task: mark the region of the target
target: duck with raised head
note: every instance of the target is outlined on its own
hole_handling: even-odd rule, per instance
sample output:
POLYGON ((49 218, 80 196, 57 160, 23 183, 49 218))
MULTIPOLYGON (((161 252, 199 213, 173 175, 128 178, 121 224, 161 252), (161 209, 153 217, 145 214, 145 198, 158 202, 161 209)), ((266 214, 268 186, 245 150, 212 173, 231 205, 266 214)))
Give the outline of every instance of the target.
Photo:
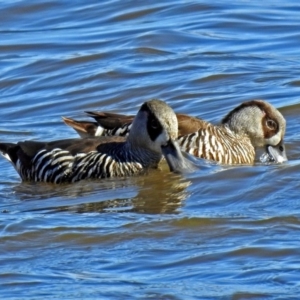
POLYGON ((0 153, 12 163, 22 180, 50 182, 54 183, 73 182, 89 178, 100 178, 129 176, 142 173, 150 168, 156 168, 164 155, 171 170, 176 172, 187 171, 193 168, 192 163, 183 157, 178 144, 176 140, 178 136, 178 125, 176 116, 172 108, 162 101, 158 100, 150 100, 142 105, 132 123, 131 130, 127 138, 118 136, 78 139, 70 139, 47 142, 31 141, 26 141, 15 143, 0 143, 0 153))
MULTIPOLYGON (((260 100, 253 100, 241 104, 228 113, 223 119, 219 125, 212 124, 201 119, 182 114, 177 114, 179 135, 178 141, 182 150, 198 157, 210 160, 223 164, 253 164, 257 157, 258 150, 260 149, 264 152, 263 157, 272 162, 280 163, 287 160, 285 148, 283 139, 285 134, 286 122, 283 116, 276 108, 266 101, 260 100)), ((103 112, 87 112, 88 115, 94 118, 96 122, 82 121, 78 121, 68 118, 63 118, 64 122, 73 128, 82 136, 117 135, 126 136, 131 129, 132 125, 133 116, 126 116, 118 114, 103 112)))

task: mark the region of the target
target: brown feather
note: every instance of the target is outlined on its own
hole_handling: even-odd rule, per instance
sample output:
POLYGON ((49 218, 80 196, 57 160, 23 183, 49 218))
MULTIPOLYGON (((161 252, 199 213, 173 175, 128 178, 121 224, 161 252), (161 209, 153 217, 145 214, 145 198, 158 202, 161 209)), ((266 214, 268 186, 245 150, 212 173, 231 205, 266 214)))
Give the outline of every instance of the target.
POLYGON ((62 117, 63 120, 65 124, 71 127, 76 131, 77 131, 80 136, 84 138, 84 137, 88 137, 95 136, 98 127, 98 123, 94 122, 86 121, 78 121, 70 118, 64 117, 62 117))
POLYGON ((86 111, 87 114, 95 119, 99 125, 106 129, 113 129, 117 127, 121 127, 126 124, 131 123, 133 122, 134 116, 130 115, 125 115, 113 113, 105 112, 94 112, 86 111))

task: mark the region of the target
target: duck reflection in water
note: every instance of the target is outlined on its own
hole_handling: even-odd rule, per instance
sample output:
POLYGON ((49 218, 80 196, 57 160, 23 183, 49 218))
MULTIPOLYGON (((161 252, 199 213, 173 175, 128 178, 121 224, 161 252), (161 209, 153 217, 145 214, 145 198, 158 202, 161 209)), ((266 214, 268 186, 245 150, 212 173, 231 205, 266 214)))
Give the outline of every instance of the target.
MULTIPOLYGON (((39 190, 36 190, 35 195, 32 194, 32 183, 27 184, 21 184, 15 188, 15 193, 24 200, 39 200, 37 201, 26 201, 26 211, 37 211, 49 214, 66 212, 71 213, 108 213, 112 212, 117 213, 132 212, 146 214, 170 214, 177 213, 189 196, 188 187, 191 183, 189 180, 177 174, 166 172, 163 170, 151 170, 147 176, 112 179, 100 182, 90 181, 80 182, 71 188, 62 189, 58 186, 46 184, 44 188, 40 185, 36 185, 40 189, 40 195, 38 196, 39 190), (27 210, 29 205, 32 205, 32 209, 27 210), (38 201, 42 199, 46 201, 38 201)), ((167 164, 162 164, 162 168, 168 169, 167 164)))

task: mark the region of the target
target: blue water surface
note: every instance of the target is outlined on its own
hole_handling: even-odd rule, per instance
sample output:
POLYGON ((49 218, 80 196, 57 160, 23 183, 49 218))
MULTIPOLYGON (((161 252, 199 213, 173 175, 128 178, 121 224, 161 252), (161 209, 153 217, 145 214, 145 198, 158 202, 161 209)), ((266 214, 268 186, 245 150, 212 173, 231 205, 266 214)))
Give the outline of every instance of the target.
POLYGON ((12 166, 4 159, 0 160, 1 177, 0 182, 0 299, 264 299, 299 299, 300 253, 299 241, 300 219, 299 181, 300 65, 299 43, 300 39, 300 4, 296 1, 151 1, 28 1, 0 1, 0 46, 0 129, 1 141, 48 140, 76 137, 76 132, 64 125, 61 116, 85 119, 84 110, 107 110, 127 114, 135 114, 142 103, 152 97, 167 101, 176 111, 196 116, 218 124, 225 114, 242 102, 254 99, 265 99, 279 109, 287 120, 286 143, 289 161, 282 165, 265 165, 225 167, 203 162, 201 170, 185 175, 171 174, 166 167, 142 177, 80 182, 73 185, 57 186, 22 182, 12 166))

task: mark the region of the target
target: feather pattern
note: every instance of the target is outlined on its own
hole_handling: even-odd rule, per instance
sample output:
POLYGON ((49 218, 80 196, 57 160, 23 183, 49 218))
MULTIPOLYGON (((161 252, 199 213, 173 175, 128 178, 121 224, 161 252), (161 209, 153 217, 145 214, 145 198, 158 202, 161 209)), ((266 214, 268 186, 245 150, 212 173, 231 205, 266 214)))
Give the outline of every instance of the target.
POLYGON ((161 160, 164 152, 173 158, 168 160, 170 169, 178 172, 183 171, 191 166, 182 155, 175 140, 178 136, 178 127, 176 115, 173 111, 165 102, 158 100, 151 100, 143 104, 133 122, 127 139, 117 136, 61 140, 49 142, 26 141, 15 143, 0 143, 0 153, 11 162, 22 179, 37 182, 70 183, 89 178, 101 178, 130 176, 143 173, 150 168, 156 168, 161 160))
MULTIPOLYGON (((178 142, 182 150, 187 152, 197 157, 215 161, 224 164, 253 164, 256 158, 256 149, 263 148, 271 162, 273 160, 280 162, 286 160, 286 156, 283 141, 286 123, 284 118, 278 110, 266 101, 258 100, 253 100, 241 104, 226 115, 220 125, 214 125, 201 119, 181 114, 177 114, 179 135, 178 142), (268 147, 274 147, 277 157, 273 157, 269 156, 268 147)), ((131 129, 131 121, 134 116, 126 116, 118 114, 99 112, 88 112, 97 122, 95 126, 101 127, 102 135, 109 136, 116 135, 127 136, 131 129)), ((74 126, 78 121, 72 120, 67 125, 71 126, 80 133, 82 126, 74 126)), ((93 137, 93 131, 89 131, 93 137)), ((89 134, 87 130, 85 134, 89 134)))
POLYGON ((104 153, 100 153, 96 151, 92 151, 88 153, 79 153, 74 156, 69 153, 71 152, 60 149, 55 149, 48 151, 43 149, 37 153, 34 157, 30 168, 26 167, 19 158, 16 163, 16 168, 22 179, 27 180, 58 183, 67 182, 73 182, 89 178, 104 178, 120 176, 128 176, 139 173, 143 170, 143 165, 134 159, 125 159, 121 157, 113 156, 104 153))
POLYGON ((189 135, 179 137, 178 141, 181 149, 197 157, 219 162, 226 164, 250 164, 254 161, 255 155, 255 150, 249 138, 237 136, 225 126, 223 127, 216 127, 212 125, 204 129, 201 129, 194 133, 189 135))

